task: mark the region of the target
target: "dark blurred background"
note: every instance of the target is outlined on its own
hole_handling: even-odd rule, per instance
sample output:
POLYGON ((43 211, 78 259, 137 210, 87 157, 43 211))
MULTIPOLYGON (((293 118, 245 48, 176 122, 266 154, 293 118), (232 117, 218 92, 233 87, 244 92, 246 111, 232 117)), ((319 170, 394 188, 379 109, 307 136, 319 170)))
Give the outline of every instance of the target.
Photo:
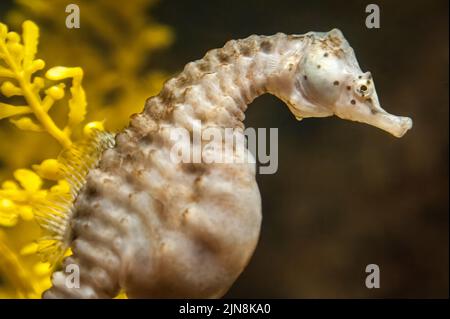
POLYGON ((278 32, 301 34, 310 31, 327 31, 335 27, 341 29, 355 51, 362 69, 373 74, 382 106, 390 113, 413 117, 415 127, 401 139, 397 139, 375 128, 331 118, 296 121, 282 102, 268 95, 259 98, 251 105, 247 114, 246 125, 253 127, 277 127, 279 131, 279 169, 275 175, 257 175, 263 203, 263 223, 260 241, 251 262, 226 296, 232 298, 246 297, 265 298, 376 298, 449 297, 448 147, 449 143, 448 96, 448 1, 274 1, 167 1, 159 2, 151 14, 160 21, 175 28, 175 44, 152 60, 158 67, 175 73, 188 62, 202 57, 207 50, 222 46, 227 40, 245 37, 251 34, 272 34, 278 32), (381 29, 365 28, 365 6, 370 3, 379 4, 381 11, 381 29), (369 290, 365 286, 365 266, 372 263, 379 265, 381 273, 381 288, 369 290))
POLYGON ((277 127, 279 131, 279 168, 276 175, 257 175, 263 203, 263 222, 260 242, 249 265, 226 297, 288 297, 292 298, 339 297, 448 297, 449 280, 448 170, 449 133, 448 110, 448 1, 253 1, 162 1, 152 13, 162 22, 174 27, 176 34, 175 44, 154 61, 165 64, 165 68, 174 71, 181 69, 186 62, 200 58, 209 49, 222 46, 229 39, 246 37, 251 34, 272 34, 278 32, 301 34, 310 31, 327 31, 335 27, 340 28, 354 49, 363 71, 372 71, 382 105, 393 114, 411 116, 415 127, 400 140, 374 128, 332 118, 296 121, 282 102, 269 94, 259 98, 248 108, 246 124, 253 127, 277 127), (381 288, 369 290, 365 286, 365 266, 371 263, 379 264, 381 274, 381 288), (365 28, 365 6, 370 3, 378 3, 381 13, 381 29, 365 28))

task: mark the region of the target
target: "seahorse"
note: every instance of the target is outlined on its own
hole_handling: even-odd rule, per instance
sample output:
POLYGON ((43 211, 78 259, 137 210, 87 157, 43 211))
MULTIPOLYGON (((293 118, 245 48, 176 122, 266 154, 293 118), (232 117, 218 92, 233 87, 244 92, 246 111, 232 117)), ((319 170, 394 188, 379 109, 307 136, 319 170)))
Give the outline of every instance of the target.
MULTIPOLYGON (((210 50, 202 59, 187 64, 182 72, 165 83, 159 95, 149 98, 142 112, 131 117, 129 126, 115 136, 115 142, 100 152, 98 164, 90 168, 85 178, 74 172, 72 178, 79 189, 64 226, 54 228, 64 242, 63 246, 72 248, 73 255, 63 260, 62 269, 53 273, 52 287, 43 294, 43 298, 113 298, 121 289, 131 298, 219 298, 225 294, 247 265, 258 242, 262 218, 260 193, 255 178, 255 165, 253 161, 227 163, 191 162, 175 162, 171 156, 171 150, 178 141, 170 137, 171 128, 182 128, 192 133, 196 121, 201 121, 203 129, 214 127, 220 131, 231 127, 243 136, 245 112, 248 105, 258 96, 269 92, 284 101, 296 119, 334 116, 375 126, 399 138, 413 126, 410 118, 391 115, 381 108, 371 73, 361 71, 352 48, 337 28, 327 32, 311 32, 301 35, 287 35, 280 33, 270 36, 253 36, 240 40, 230 40, 223 48, 210 50), (78 288, 67 287, 68 274, 63 270, 71 264, 79 266, 80 284, 78 288)), ((230 149, 233 158, 252 157, 248 149, 230 149)), ((218 142, 212 152, 228 151, 231 146, 218 142)), ((184 146, 192 147, 194 142, 189 139, 184 146)))

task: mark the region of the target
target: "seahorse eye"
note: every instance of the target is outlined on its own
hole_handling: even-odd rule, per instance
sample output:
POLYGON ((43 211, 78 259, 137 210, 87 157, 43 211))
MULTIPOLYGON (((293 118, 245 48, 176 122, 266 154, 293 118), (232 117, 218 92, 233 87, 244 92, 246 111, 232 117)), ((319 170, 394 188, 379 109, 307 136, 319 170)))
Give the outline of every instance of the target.
POLYGON ((373 89, 373 88, 367 81, 362 79, 358 79, 356 84, 356 92, 359 96, 363 97, 367 97, 368 96, 372 93, 373 89), (364 80, 364 83, 360 83, 363 82, 364 80))

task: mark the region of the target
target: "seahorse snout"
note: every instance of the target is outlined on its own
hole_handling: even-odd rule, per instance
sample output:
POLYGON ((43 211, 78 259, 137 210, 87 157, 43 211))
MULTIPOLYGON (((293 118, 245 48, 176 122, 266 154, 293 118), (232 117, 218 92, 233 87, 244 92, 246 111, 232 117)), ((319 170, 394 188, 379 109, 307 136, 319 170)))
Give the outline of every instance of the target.
POLYGON ((412 128, 412 119, 408 117, 398 116, 389 113, 382 108, 380 104, 373 84, 367 84, 367 81, 365 85, 356 85, 355 91, 351 90, 349 94, 344 95, 344 98, 336 105, 335 114, 339 117, 343 119, 355 121, 367 124, 383 130, 399 138, 403 136, 408 130, 412 128), (362 86, 363 91, 360 90, 362 86))

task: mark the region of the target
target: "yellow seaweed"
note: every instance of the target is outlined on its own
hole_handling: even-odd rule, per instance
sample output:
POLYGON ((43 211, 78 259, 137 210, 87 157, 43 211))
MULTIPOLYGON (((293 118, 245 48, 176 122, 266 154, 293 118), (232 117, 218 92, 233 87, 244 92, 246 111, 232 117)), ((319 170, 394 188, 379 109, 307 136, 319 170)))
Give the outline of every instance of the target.
MULTIPOLYGON (((170 44, 173 37, 170 29, 147 18, 146 9, 152 2, 137 0, 130 0, 125 7, 111 1, 79 1, 85 24, 92 32, 75 32, 59 26, 64 8, 71 1, 59 0, 52 1, 33 0, 29 1, 16 1, 17 5, 5 16, 11 26, 18 29, 22 24, 22 34, 9 30, 5 23, 0 26, 0 160, 4 165, 0 167, 0 178, 8 177, 0 187, 0 298, 39 298, 43 290, 49 288, 51 267, 36 254, 39 249, 36 239, 41 235, 36 219, 37 207, 52 206, 52 198, 64 196, 70 193, 70 185, 62 173, 64 164, 56 156, 63 150, 70 155, 75 144, 78 155, 83 141, 88 139, 97 131, 103 131, 106 123, 109 129, 118 129, 127 123, 129 115, 141 109, 146 98, 159 90, 167 75, 158 69, 141 72, 152 52, 170 44), (45 60, 57 64, 83 65, 83 68, 56 66, 45 71, 46 65, 45 60), (96 42, 100 37, 108 50, 108 55, 99 49, 96 42), (29 18, 43 24, 41 29, 33 22, 29 18), (45 59, 36 59, 40 42, 39 55, 45 59), (86 117, 90 122, 82 126, 86 117), (55 141, 49 143, 48 135, 55 141), (87 113, 87 100, 90 105, 87 113)), ((122 293, 117 298, 127 297, 122 293)))

